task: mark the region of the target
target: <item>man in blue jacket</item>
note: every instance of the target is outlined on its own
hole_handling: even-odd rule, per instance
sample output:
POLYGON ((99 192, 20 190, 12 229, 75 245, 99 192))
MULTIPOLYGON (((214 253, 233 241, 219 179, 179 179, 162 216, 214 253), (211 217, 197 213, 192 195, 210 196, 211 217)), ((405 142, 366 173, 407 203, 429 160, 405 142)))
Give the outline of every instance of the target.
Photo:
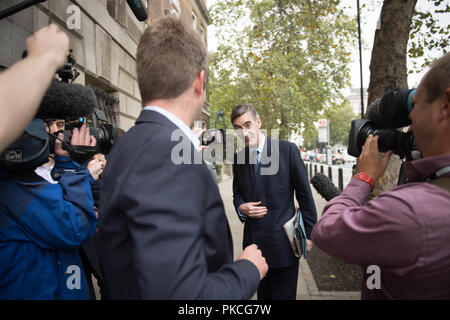
MULTIPOLYGON (((62 149, 62 144, 58 139, 55 143, 55 165, 52 175, 56 183, 52 183, 37 175, 32 168, 15 172, 1 172, 0 180, 0 299, 90 299, 89 290, 77 249, 92 237, 95 231, 97 219, 93 209, 93 203, 89 180, 89 172, 86 167, 70 159, 68 153, 62 149)), ((84 125, 80 130, 74 129, 71 145, 95 146, 95 139, 89 135, 88 129, 84 125)), ((63 138, 62 133, 58 137, 63 138)))

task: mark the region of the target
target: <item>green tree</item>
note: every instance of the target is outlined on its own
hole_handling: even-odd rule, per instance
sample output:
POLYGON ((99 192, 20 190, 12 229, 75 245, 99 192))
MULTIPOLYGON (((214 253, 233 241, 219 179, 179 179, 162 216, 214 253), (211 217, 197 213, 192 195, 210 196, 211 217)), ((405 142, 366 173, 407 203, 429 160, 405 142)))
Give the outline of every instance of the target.
POLYGON ((313 126, 312 126, 307 129, 305 129, 302 133, 303 139, 303 147, 307 149, 307 150, 311 150, 317 148, 318 132, 317 128, 316 128, 313 126))
POLYGON ((221 0, 210 10, 213 20, 220 31, 218 51, 210 67, 210 92, 211 114, 222 108, 228 116, 235 104, 242 103, 250 103, 257 108, 265 129, 280 129, 280 138, 286 139, 291 131, 299 132, 302 127, 308 132, 312 131, 313 125, 323 109, 340 104, 343 100, 341 90, 349 85, 349 69, 351 46, 355 44, 356 32, 356 20, 347 16, 339 6, 340 1, 328 0, 324 1, 266 0, 259 1, 249 0, 221 0))
POLYGON ((413 68, 407 72, 410 74, 422 70, 434 60, 430 56, 431 52, 436 53, 432 56, 441 56, 447 52, 449 47, 449 42, 450 24, 448 18, 450 15, 450 3, 442 0, 419 0, 418 4, 428 3, 428 6, 434 9, 425 11, 421 9, 415 8, 409 36, 408 55, 413 64, 413 68), (419 66, 419 59, 423 62, 419 66))
POLYGON ((348 145, 348 136, 350 131, 351 123, 351 119, 354 119, 358 117, 354 113, 350 103, 346 100, 343 104, 335 107, 330 108, 325 111, 325 117, 329 120, 330 132, 330 141, 331 145, 341 144, 344 145, 348 145))
MULTIPOLYGON (((376 32, 370 67, 371 71, 369 89, 369 104, 378 97, 383 95, 387 90, 397 87, 407 88, 407 73, 420 71, 432 61, 430 51, 434 51, 435 54, 445 53, 448 48, 450 26, 445 21, 450 11, 450 5, 441 0, 427 2, 435 9, 425 13, 415 9, 419 4, 423 5, 426 0, 384 0, 380 18, 381 26, 376 32), (413 66, 419 70, 407 70, 407 55, 413 59, 413 66), (423 65, 418 67, 416 59, 425 57, 423 65), (442 26, 437 22, 444 16, 442 26), (424 56, 427 51, 430 58, 424 56)), ((394 155, 391 159, 385 173, 379 180, 372 194, 377 195, 396 186, 401 162, 398 156, 394 155)))

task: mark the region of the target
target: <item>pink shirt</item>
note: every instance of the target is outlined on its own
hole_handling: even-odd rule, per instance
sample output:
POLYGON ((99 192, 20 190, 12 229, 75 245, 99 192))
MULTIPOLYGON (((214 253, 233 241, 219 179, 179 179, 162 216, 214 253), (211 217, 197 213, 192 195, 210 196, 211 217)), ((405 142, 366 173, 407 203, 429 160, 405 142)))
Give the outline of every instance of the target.
MULTIPOLYGON (((341 195, 329 201, 325 207, 321 218, 315 226, 312 233, 312 241, 322 250, 349 263, 363 265, 362 299, 450 299, 450 193, 442 188, 422 182, 436 171, 450 164, 450 154, 413 161, 409 171, 409 183, 402 185, 383 193, 379 197, 367 202, 371 189, 367 183, 354 179, 349 183, 341 195), (366 273, 367 267, 374 264, 380 268, 381 282, 380 289, 369 289, 366 284, 367 279, 373 272, 366 273)), ((442 176, 450 176, 450 172, 442 176)))

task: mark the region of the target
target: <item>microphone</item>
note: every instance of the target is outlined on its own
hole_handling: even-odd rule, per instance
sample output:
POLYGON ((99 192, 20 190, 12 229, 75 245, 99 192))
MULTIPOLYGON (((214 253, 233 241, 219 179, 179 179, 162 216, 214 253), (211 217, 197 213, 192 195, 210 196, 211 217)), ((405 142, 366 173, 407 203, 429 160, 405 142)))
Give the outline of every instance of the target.
POLYGON ((24 1, 19 3, 11 7, 4 10, 5 11, 0 12, 0 20, 1 20, 21 11, 39 3, 47 1, 48 0, 26 0, 24 1))
POLYGON ((329 201, 335 197, 339 196, 340 195, 340 191, 339 190, 328 177, 320 173, 316 173, 311 179, 311 183, 318 193, 327 201, 329 201))
POLYGON ((36 117, 44 120, 49 119, 65 119, 70 120, 82 117, 88 117, 94 110, 97 104, 97 99, 95 94, 93 88, 78 84, 72 84, 54 81, 52 82, 43 99, 36 115, 36 117))
POLYGON ((132 11, 136 17, 139 21, 144 21, 148 19, 148 15, 146 10, 141 1, 142 0, 127 0, 127 2, 132 11))

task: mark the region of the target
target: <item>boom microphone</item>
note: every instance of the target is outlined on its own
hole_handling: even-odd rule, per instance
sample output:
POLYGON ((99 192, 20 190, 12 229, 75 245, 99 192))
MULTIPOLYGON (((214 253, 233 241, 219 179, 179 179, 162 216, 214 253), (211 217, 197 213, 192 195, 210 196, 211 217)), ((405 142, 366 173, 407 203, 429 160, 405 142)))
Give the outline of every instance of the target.
POLYGON ((139 21, 144 21, 148 19, 148 15, 146 10, 141 1, 142 0, 127 0, 127 2, 132 11, 136 17, 139 21))
POLYGON ((311 179, 311 183, 318 193, 327 201, 329 201, 335 197, 339 196, 340 195, 340 191, 338 189, 328 177, 320 173, 316 173, 311 179))
POLYGON ((72 84, 54 81, 46 92, 37 113, 36 118, 45 119, 72 119, 89 116, 94 110, 97 104, 96 96, 93 89, 90 87, 78 84, 72 84))

